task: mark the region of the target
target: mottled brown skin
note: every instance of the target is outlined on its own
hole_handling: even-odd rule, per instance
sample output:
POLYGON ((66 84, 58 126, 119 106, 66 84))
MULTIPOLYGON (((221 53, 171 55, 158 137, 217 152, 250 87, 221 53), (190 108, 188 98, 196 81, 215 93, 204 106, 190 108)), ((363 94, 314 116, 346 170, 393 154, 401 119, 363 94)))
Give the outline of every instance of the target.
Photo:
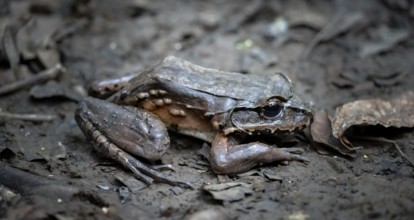
POLYGON ((93 141, 95 147, 101 154, 117 161, 130 170, 139 178, 148 183, 155 180, 185 187, 193 187, 189 183, 175 180, 162 174, 158 170, 139 161, 133 155, 153 161, 160 159, 169 146, 168 129, 204 140, 212 144, 209 159, 213 171, 219 174, 229 174, 245 172, 255 166, 278 161, 308 161, 298 154, 303 150, 296 148, 278 148, 260 142, 242 143, 244 137, 253 134, 278 134, 294 132, 308 126, 312 120, 312 112, 293 92, 290 80, 282 74, 266 75, 245 75, 204 68, 175 57, 167 57, 152 69, 131 77, 98 83, 92 86, 97 92, 110 97, 105 100, 86 98, 79 106, 74 116, 80 127, 87 137, 93 141))

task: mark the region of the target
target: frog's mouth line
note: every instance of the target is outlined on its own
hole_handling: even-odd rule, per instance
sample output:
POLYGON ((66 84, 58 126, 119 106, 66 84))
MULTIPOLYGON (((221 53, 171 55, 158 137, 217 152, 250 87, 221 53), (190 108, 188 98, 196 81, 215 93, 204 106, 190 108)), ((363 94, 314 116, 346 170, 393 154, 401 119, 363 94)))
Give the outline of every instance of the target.
POLYGON ((292 129, 278 129, 280 128, 272 129, 266 129, 262 130, 248 131, 248 133, 255 135, 261 135, 278 134, 285 134, 294 133, 302 130, 306 128, 307 127, 306 123, 302 125, 294 128, 292 129))
POLYGON ((231 127, 227 128, 223 130, 225 135, 235 132, 241 132, 246 133, 250 135, 264 135, 281 134, 285 134, 292 133, 303 130, 304 129, 309 125, 312 120, 308 119, 309 120, 303 120, 301 124, 293 127, 289 127, 267 126, 263 125, 259 126, 252 126, 248 129, 240 127, 241 126, 234 125, 231 127), (274 127, 273 129, 267 127, 274 127), (261 127, 265 127, 267 128, 259 128, 261 127))

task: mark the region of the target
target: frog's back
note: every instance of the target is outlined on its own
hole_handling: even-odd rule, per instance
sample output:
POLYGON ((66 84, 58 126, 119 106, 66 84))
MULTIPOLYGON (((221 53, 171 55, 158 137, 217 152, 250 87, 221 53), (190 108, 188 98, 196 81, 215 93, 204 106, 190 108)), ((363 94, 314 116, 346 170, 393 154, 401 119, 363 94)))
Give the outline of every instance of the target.
POLYGON ((280 73, 268 75, 248 74, 244 74, 232 72, 226 72, 202 67, 193 64, 185 60, 172 56, 168 56, 159 63, 150 73, 158 79, 165 80, 202 92, 205 92, 216 96, 227 97, 239 100, 244 100, 254 104, 270 97, 279 96, 288 99, 292 92, 290 80, 284 75, 280 73))

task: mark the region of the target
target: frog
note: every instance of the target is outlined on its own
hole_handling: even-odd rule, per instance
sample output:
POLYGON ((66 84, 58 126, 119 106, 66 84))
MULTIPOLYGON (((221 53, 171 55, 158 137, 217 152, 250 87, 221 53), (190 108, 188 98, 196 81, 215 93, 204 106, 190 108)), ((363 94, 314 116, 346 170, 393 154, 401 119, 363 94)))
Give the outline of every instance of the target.
POLYGON ((156 181, 176 186, 194 188, 191 182, 177 179, 164 173, 162 169, 173 169, 171 164, 157 164, 170 146, 170 139, 168 130, 200 139, 211 144, 206 157, 214 174, 225 175, 242 173, 265 164, 290 161, 309 162, 303 155, 304 149, 299 147, 280 147, 257 140, 244 142, 250 136, 295 134, 309 126, 313 120, 313 113, 308 103, 303 101, 294 91, 290 78, 284 74, 279 72, 272 74, 244 74, 236 72, 229 72, 200 66, 178 57, 168 56, 151 68, 121 78, 96 82, 91 87, 95 97, 86 97, 79 103, 75 113, 76 122, 87 138, 91 140, 95 149, 99 154, 116 161, 132 172, 134 176, 149 185, 156 181))

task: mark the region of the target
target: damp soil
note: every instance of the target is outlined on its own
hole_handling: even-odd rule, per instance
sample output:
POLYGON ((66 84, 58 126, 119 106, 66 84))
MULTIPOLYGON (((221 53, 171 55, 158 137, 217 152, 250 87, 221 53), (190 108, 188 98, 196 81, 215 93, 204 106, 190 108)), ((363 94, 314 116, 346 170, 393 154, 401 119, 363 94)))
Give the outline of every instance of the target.
MULTIPOLYGON (((15 81, 17 76, 12 73, 17 68, 26 78, 59 63, 66 69, 59 77, 0 96, 0 111, 18 114, 40 114, 52 117, 33 121, 1 116, 0 121, 0 158, 3 174, 0 178, 0 219, 199 219, 203 216, 209 219, 412 219, 414 215, 414 168, 407 162, 390 142, 359 140, 353 142, 356 152, 355 158, 343 155, 334 149, 316 150, 311 141, 302 139, 298 146, 303 147, 310 162, 306 164, 297 162, 271 164, 257 168, 246 174, 226 176, 213 174, 207 160, 199 153, 205 142, 170 132, 171 146, 160 162, 173 164, 175 171, 162 171, 167 174, 192 183, 196 189, 185 189, 162 183, 155 183, 148 186, 134 179, 131 173, 115 163, 98 155, 77 125, 73 116, 78 102, 87 94, 88 88, 92 81, 122 76, 151 67, 166 56, 172 55, 186 59, 201 66, 244 74, 267 74, 281 72, 288 74, 294 84, 295 92, 311 103, 315 112, 326 112, 332 116, 337 106, 355 100, 370 98, 392 98, 414 87, 414 39, 412 35, 414 16, 414 2, 409 0, 353 1, 147 1, 72 0, 68 1, 13 1, 3 0, 0 12, 3 38, 14 39, 19 48, 10 47, 3 41, 0 65, 0 84, 4 86, 15 81), (229 182, 246 183, 249 187, 240 198, 234 200, 218 199, 202 188, 206 185, 229 182), (9 173, 24 171, 18 175, 5 175, 5 166, 9 173), (11 35, 5 38, 6 26, 11 27, 11 35), (13 49, 20 59, 13 61, 13 49)), ((414 131, 410 128, 386 128, 371 126, 356 132, 395 141, 408 158, 414 158, 414 131)))

